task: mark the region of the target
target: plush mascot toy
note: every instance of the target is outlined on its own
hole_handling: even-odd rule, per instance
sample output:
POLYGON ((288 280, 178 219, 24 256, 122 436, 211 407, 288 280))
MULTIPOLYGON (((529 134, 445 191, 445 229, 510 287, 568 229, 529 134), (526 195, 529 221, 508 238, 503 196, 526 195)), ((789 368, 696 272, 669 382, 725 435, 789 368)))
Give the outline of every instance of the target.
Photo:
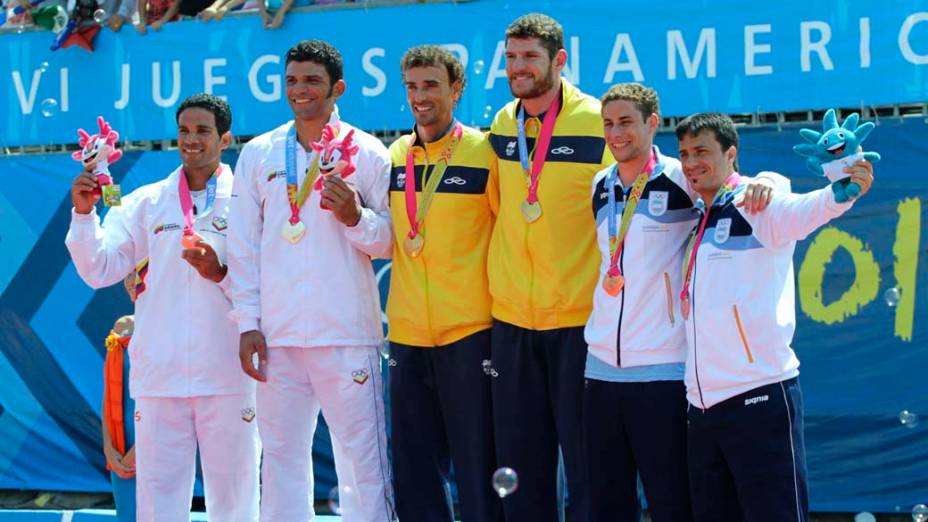
POLYGON ((806 165, 814 173, 825 176, 831 181, 836 201, 840 203, 852 200, 860 194, 860 188, 855 184, 850 182, 848 174, 842 170, 862 159, 872 162, 880 161, 881 155, 875 152, 859 152, 860 146, 874 128, 874 124, 869 121, 858 126, 859 116, 856 112, 846 118, 842 125, 838 126, 835 110, 829 109, 824 116, 822 133, 809 129, 800 129, 800 135, 808 142, 794 146, 794 151, 807 159, 806 165))
POLYGON ((97 121, 99 129, 99 134, 90 135, 82 129, 78 129, 80 150, 76 151, 72 154, 72 159, 82 162, 85 167, 96 161, 93 173, 97 178, 99 187, 94 191, 94 195, 102 196, 105 206, 120 206, 121 193, 119 185, 114 185, 109 171, 108 166, 122 158, 122 150, 115 149, 119 134, 110 127, 109 123, 99 116, 97 121))
MULTIPOLYGON (((353 141, 354 129, 350 130, 343 138, 339 139, 337 129, 330 124, 326 124, 323 130, 321 141, 312 143, 312 147, 319 155, 319 169, 321 176, 315 181, 314 190, 321 191, 323 187, 323 178, 330 176, 337 175, 344 179, 354 172, 356 168, 351 158, 361 149, 353 141)), ((327 208, 321 201, 320 208, 327 208)))

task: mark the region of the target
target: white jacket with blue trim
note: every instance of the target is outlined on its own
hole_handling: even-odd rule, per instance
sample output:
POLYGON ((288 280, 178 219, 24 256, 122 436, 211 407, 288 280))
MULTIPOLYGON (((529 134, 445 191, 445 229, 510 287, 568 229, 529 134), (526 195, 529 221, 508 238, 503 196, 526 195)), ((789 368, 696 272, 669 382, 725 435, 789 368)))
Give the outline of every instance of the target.
MULTIPOLYGON (((597 228, 597 242, 602 255, 599 279, 594 292, 593 310, 584 330, 590 354, 613 366, 625 367, 684 362, 686 357, 686 341, 682 320, 675 306, 675 300, 681 289, 681 264, 686 241, 697 217, 694 205, 695 194, 688 185, 678 160, 662 155, 655 145, 657 164, 644 190, 627 234, 619 265, 625 279, 624 291, 614 297, 603 291, 602 282, 610 264, 608 218, 608 189, 606 179, 612 167, 600 171, 593 179, 592 209, 597 228)), ((630 190, 616 177, 615 195, 616 229, 620 229, 622 213, 630 190)))
POLYGON ((828 187, 805 194, 793 194, 781 189, 765 211, 752 215, 735 206, 743 199, 745 184, 741 184, 711 206, 703 238, 696 257, 690 289, 691 312, 685 324, 688 348, 685 380, 688 402, 699 408, 709 408, 725 400, 758 387, 792 378, 799 374, 799 362, 791 346, 795 327, 795 282, 793 266, 795 243, 849 209, 852 203, 836 203, 832 189, 828 187))

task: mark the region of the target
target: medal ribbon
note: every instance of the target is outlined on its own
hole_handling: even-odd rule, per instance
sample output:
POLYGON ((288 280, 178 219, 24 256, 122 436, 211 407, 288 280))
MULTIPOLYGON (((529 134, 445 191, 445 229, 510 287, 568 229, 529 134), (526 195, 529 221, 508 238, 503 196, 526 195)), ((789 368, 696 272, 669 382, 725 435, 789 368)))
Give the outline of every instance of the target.
POLYGON ((296 150, 296 127, 295 122, 288 131, 285 148, 286 160, 287 195, 291 213, 289 224, 296 225, 300 220, 299 213, 308 196, 315 181, 319 174, 319 155, 315 154, 310 168, 308 168, 302 186, 298 188, 296 150))
MULTIPOLYGON (((190 236, 194 235, 193 227, 194 221, 193 203, 188 181, 183 167, 180 171, 179 186, 178 186, 180 202, 184 218, 184 223, 183 236, 190 236)), ((216 197, 217 185, 217 179, 223 172, 221 164, 208 180, 206 190, 206 207, 202 212, 198 214, 201 217, 211 212, 216 197)))
POLYGON ((428 154, 427 149, 422 176, 423 181, 422 195, 417 207, 415 181, 415 170, 413 148, 416 138, 415 130, 411 137, 405 160, 405 183, 404 190, 406 211, 410 227, 408 237, 413 240, 418 234, 426 215, 456 147, 460 141, 463 131, 463 126, 459 122, 455 122, 449 139, 442 150, 439 159, 434 166, 431 174, 426 182, 426 176, 428 172, 428 154))
MULTIPOLYGON (((684 258, 684 265, 685 269, 683 287, 680 294, 681 301, 685 301, 689 299, 689 287, 693 272, 697 253, 703 237, 711 205, 706 208, 697 231, 691 235, 684 258)), ((722 196, 736 188, 740 181, 740 177, 736 172, 728 177, 713 199, 713 204, 722 196)))
POLYGON ((545 115, 540 133, 537 138, 534 157, 529 167, 529 154, 524 124, 525 116, 524 106, 520 106, 517 116, 517 139, 521 164, 528 186, 528 195, 526 201, 533 204, 538 201, 537 190, 541 172, 548 152, 555 122, 560 106, 560 94, 552 103, 545 115))
POLYGON ((645 187, 656 165, 656 154, 652 151, 643 169, 635 179, 626 200, 619 232, 616 235, 616 205, 614 188, 618 174, 618 163, 607 174, 606 180, 608 199, 608 220, 610 259, 610 264, 607 274, 614 277, 620 274, 618 263, 627 233, 645 187))

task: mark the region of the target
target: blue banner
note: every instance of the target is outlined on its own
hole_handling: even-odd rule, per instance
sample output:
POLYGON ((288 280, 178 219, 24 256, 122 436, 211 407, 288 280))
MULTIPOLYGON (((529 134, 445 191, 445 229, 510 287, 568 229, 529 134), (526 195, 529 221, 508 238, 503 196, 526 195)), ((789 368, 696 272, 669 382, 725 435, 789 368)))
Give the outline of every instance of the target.
POLYGON ((700 2, 669 0, 658 4, 591 0, 580 2, 474 0, 461 2, 365 8, 324 9, 289 14, 281 31, 263 30, 258 16, 229 16, 221 22, 186 21, 166 24, 161 31, 141 36, 128 28, 116 34, 104 29, 96 39, 94 54, 75 47, 50 52, 51 32, 2 35, 5 52, 0 53, 0 96, 4 117, 0 146, 75 143, 77 127, 94 128, 97 114, 105 115, 126 140, 166 139, 175 136, 174 110, 181 99, 202 90, 227 97, 233 108, 235 134, 256 135, 282 123, 291 114, 283 98, 283 53, 300 38, 319 37, 337 45, 344 57, 348 90, 339 103, 344 118, 367 130, 393 130, 411 127, 398 65, 403 52, 412 45, 435 43, 450 46, 465 62, 469 81, 457 115, 466 123, 487 126, 497 110, 509 100, 502 41, 506 26, 518 16, 534 10, 548 13, 563 23, 569 57, 565 77, 596 97, 616 82, 639 81, 658 89, 666 116, 711 110, 733 114, 922 102, 928 98, 928 0, 886 2, 863 0, 752 2, 748 8, 739 0, 700 2))
MULTIPOLYGON (((928 284, 928 240, 925 229, 928 186, 922 165, 928 153, 928 127, 922 119, 884 119, 867 141, 868 148, 882 153, 874 189, 844 216, 799 244, 794 260, 797 279, 797 332, 794 345, 801 361, 801 378, 806 404, 806 434, 812 510, 906 512, 928 492, 928 397, 924 387, 928 358, 928 301, 922 297, 928 284), (898 418, 903 409, 922 417, 922 422, 903 425, 898 418)), ((115 318, 132 309, 120 285, 94 292, 79 279, 62 243, 70 220, 69 188, 78 165, 65 155, 0 158, 5 182, 0 187, 0 442, 0 489, 108 491, 100 440, 103 340, 115 318)), ((770 169, 790 175, 797 193, 823 186, 823 180, 807 172, 802 158, 790 151, 800 141, 797 128, 742 130, 739 161, 747 174, 770 169)), ((180 162, 176 152, 129 153, 111 168, 126 192, 165 176, 180 162)), ((317 498, 324 498, 335 479, 325 430, 318 430, 316 450, 317 498)), ((379 260, 374 266, 385 304, 390 264, 379 260)), ((677 144, 671 135, 661 133, 656 141, 664 151, 673 155, 677 144)), ((234 164, 235 154, 230 152, 224 160, 234 164)))

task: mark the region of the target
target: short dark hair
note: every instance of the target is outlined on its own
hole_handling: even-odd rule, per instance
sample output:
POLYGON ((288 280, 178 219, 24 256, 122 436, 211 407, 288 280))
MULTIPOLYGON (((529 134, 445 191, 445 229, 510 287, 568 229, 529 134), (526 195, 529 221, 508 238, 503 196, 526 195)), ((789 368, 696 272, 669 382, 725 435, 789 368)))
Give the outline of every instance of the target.
MULTIPOLYGON (((678 140, 686 136, 696 136, 705 131, 711 131, 721 146, 721 150, 725 153, 731 146, 738 147, 739 139, 735 125, 732 119, 727 115, 715 112, 692 114, 679 122, 675 129, 675 133, 678 140)), ((736 157, 733 167, 735 171, 740 171, 736 157)))
POLYGON ((621 100, 633 103, 642 115, 642 119, 646 121, 651 114, 660 114, 658 94, 655 90, 638 83, 621 83, 612 86, 600 99, 602 107, 612 101, 621 100))
POLYGON ((285 66, 292 62, 312 62, 320 64, 324 66, 330 78, 331 85, 335 83, 343 78, 343 60, 339 51, 329 43, 322 40, 314 39, 301 41, 288 50, 286 55, 285 66))
POLYGON ((436 45, 422 45, 408 49, 402 58, 400 68, 403 75, 409 69, 417 67, 444 67, 447 72, 450 85, 460 80, 462 87, 466 84, 466 79, 463 64, 454 53, 443 47, 436 45))
POLYGON ((179 117, 184 110, 191 108, 199 108, 208 111, 214 115, 217 132, 221 136, 231 129, 232 121, 232 114, 230 106, 226 101, 219 97, 208 93, 199 93, 191 96, 182 101, 175 114, 176 120, 179 124, 179 117))
POLYGON ((547 49, 549 57, 553 60, 558 51, 565 48, 563 28, 556 20, 546 15, 538 13, 531 13, 519 17, 508 26, 505 35, 507 42, 510 38, 523 39, 536 38, 540 40, 543 47, 547 49))

